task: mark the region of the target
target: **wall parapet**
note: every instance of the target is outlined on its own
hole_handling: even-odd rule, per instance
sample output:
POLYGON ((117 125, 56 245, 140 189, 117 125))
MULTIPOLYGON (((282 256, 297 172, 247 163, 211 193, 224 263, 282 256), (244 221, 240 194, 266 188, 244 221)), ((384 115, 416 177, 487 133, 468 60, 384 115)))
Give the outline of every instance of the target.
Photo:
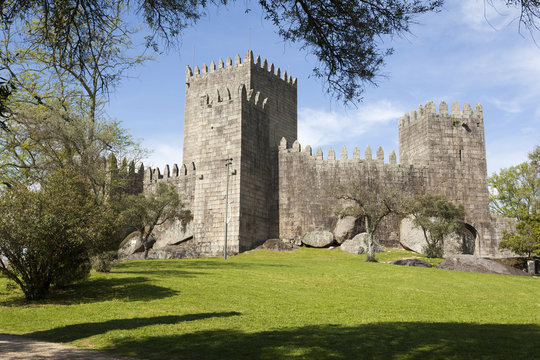
POLYGON ((479 103, 475 105, 474 111, 468 102, 465 103, 462 110, 457 100, 453 102, 449 113, 449 108, 446 102, 442 101, 439 105, 439 113, 437 113, 436 105, 433 101, 429 101, 423 106, 419 105, 417 109, 411 111, 404 114, 404 116, 400 117, 398 123, 400 127, 416 122, 420 118, 430 114, 445 120, 448 119, 451 125, 455 125, 455 120, 464 120, 476 117, 477 118, 483 119, 483 112, 482 107, 479 103))
POLYGON ((342 146, 340 153, 340 158, 336 160, 336 154, 333 148, 329 149, 327 157, 325 158, 321 147, 317 148, 316 154, 313 154, 312 147, 307 144, 303 150, 298 140, 295 140, 293 144, 289 147, 286 139, 282 138, 279 145, 279 153, 298 153, 318 161, 333 162, 337 162, 341 161, 348 162, 353 162, 364 161, 389 165, 403 166, 397 163, 397 157, 394 150, 391 151, 387 163, 385 163, 384 155, 384 151, 381 146, 378 147, 376 153, 376 158, 373 160, 371 147, 368 144, 364 152, 364 158, 361 158, 359 148, 355 146, 352 153, 352 157, 349 158, 346 146, 342 146))
POLYGON ((267 59, 262 60, 259 54, 255 59, 252 51, 249 49, 244 57, 243 62, 239 54, 236 54, 234 61, 229 57, 227 58, 225 62, 220 58, 216 68, 216 64, 213 60, 208 67, 205 63, 200 69, 198 65, 196 65, 193 71, 189 65, 186 66, 186 82, 187 82, 204 78, 209 74, 225 71, 230 71, 241 66, 249 65, 254 68, 258 68, 266 71, 270 74, 273 75, 293 87, 297 87, 297 78, 294 78, 285 71, 282 72, 279 67, 275 67, 273 63, 268 63, 267 59))
POLYGON ((172 171, 168 164, 164 167, 163 174, 157 166, 156 168, 148 167, 144 172, 144 182, 145 186, 152 183, 162 182, 166 182, 172 179, 178 179, 183 178, 190 175, 196 175, 195 163, 190 164, 182 164, 179 168, 177 164, 173 164, 172 171))

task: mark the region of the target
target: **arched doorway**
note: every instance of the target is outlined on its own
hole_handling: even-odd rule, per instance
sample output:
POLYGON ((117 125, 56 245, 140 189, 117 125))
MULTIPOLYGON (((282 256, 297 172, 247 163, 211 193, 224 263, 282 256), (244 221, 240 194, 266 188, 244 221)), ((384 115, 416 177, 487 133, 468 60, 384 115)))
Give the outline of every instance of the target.
POLYGON ((467 254, 474 255, 476 241, 477 235, 477 231, 472 225, 465 223, 465 230, 463 231, 462 238, 462 249, 461 249, 463 254, 467 254))

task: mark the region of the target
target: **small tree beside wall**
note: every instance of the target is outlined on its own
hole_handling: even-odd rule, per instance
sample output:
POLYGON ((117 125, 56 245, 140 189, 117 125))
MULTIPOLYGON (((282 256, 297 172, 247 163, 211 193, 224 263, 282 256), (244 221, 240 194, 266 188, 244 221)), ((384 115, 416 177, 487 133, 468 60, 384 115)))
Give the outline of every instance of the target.
POLYGON ((180 220, 184 226, 192 219, 192 215, 190 211, 185 209, 173 184, 159 183, 155 193, 131 195, 125 196, 123 202, 125 207, 122 216, 126 224, 132 227, 139 232, 139 238, 144 248, 144 257, 147 258, 151 247, 150 238, 155 228, 171 220, 180 220))
POLYGON ((366 261, 376 261, 374 249, 378 241, 375 239, 374 234, 384 218, 393 213, 399 213, 399 209, 401 208, 402 196, 398 191, 372 182, 360 182, 356 181, 348 185, 337 185, 333 193, 336 198, 347 203, 345 207, 337 212, 339 216, 353 216, 357 218, 362 218, 368 237, 368 248, 366 261))

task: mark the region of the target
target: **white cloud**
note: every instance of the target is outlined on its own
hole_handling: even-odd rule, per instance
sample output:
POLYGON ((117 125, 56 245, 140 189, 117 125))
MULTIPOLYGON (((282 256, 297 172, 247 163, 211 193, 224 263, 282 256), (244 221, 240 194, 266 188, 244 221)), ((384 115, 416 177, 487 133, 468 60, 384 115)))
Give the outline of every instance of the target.
POLYGON ((362 106, 355 110, 344 111, 338 112, 307 108, 301 108, 298 113, 299 121, 298 129, 299 141, 302 145, 322 146, 341 142, 341 144, 367 133, 374 131, 378 127, 385 125, 393 121, 397 122, 398 117, 404 114, 400 107, 387 100, 381 100, 369 105, 362 106))
POLYGON ((159 143, 158 141, 151 140, 145 141, 143 145, 153 151, 147 158, 143 160, 145 167, 151 167, 153 168, 158 167, 162 170, 168 164, 171 168, 176 162, 180 167, 182 160, 182 147, 181 142, 169 144, 165 143, 159 143))
POLYGON ((515 8, 509 8, 501 2, 493 4, 490 4, 486 1, 474 0, 467 0, 465 1, 461 1, 460 18, 462 22, 474 30, 491 36, 496 35, 495 32, 509 25, 514 24, 519 20, 519 11, 515 8))

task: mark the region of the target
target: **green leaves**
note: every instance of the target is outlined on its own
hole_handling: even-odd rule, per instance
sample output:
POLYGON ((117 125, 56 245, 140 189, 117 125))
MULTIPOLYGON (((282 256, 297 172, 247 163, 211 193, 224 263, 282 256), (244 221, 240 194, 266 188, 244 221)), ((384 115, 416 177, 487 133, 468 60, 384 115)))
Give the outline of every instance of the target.
POLYGON ((426 255, 429 257, 442 257, 443 253, 442 249, 444 241, 444 237, 453 233, 461 234, 464 229, 464 222, 465 212, 462 204, 454 204, 441 195, 426 194, 409 199, 405 207, 404 214, 411 216, 413 224, 422 229, 426 242, 426 255))
POLYGON ((97 203, 89 190, 87 182, 72 169, 66 168, 56 172, 37 189, 30 189, 21 185, 16 185, 3 191, 0 195, 0 254, 7 258, 7 263, 0 260, 0 270, 19 285, 29 300, 39 299, 46 296, 51 285, 65 285, 85 277, 89 271, 89 255, 105 248, 109 229, 114 228, 113 224, 116 218, 108 205, 97 203))
POLYGON ((184 209, 176 189, 173 184, 158 183, 158 185, 154 192, 144 194, 130 195, 124 196, 121 201, 124 209, 121 214, 125 224, 134 228, 139 231, 141 241, 145 247, 145 257, 148 253, 149 247, 149 239, 156 226, 163 225, 165 222, 176 219, 181 220, 184 225, 192 218, 191 212, 184 209))
POLYGON ((501 215, 521 219, 531 213, 540 210, 540 180, 539 167, 531 162, 520 163, 519 165, 504 169, 488 178, 488 183, 491 188, 490 203, 492 211, 501 215))
POLYGON ((516 233, 503 232, 503 240, 499 245, 499 249, 507 249, 521 255, 530 256, 534 253, 540 253, 540 146, 536 146, 535 150, 529 154, 529 161, 500 171, 499 174, 493 174, 488 180, 491 190, 490 203, 492 211, 504 216, 517 218, 516 233))

